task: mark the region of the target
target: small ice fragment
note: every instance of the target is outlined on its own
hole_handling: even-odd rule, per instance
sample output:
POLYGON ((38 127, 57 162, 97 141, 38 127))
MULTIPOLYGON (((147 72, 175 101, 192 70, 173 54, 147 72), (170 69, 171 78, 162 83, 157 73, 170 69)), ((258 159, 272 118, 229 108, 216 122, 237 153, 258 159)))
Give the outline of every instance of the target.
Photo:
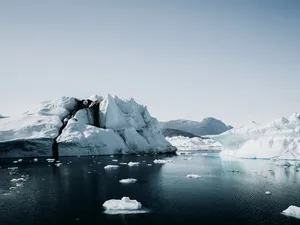
POLYGON ((174 162, 171 160, 163 160, 157 159, 153 161, 155 162, 154 163, 158 164, 162 164, 170 162, 174 162))
POLYGON ((110 155, 110 157, 114 157, 114 155, 110 155))
POLYGON ((18 163, 18 161, 13 161, 14 164, 18 163))
POLYGON ((17 167, 8 167, 9 170, 17 170, 19 168, 17 167))
POLYGON ((189 174, 185 176, 188 178, 192 178, 196 179, 197 178, 201 178, 201 176, 197 174, 189 174))
POLYGON ((183 158, 183 160, 187 160, 191 161, 192 159, 192 157, 187 157, 189 158, 183 158))
POLYGON ((203 153, 202 156, 208 156, 208 153, 203 153))
POLYGON ((271 191, 266 191, 265 194, 267 195, 271 195, 271 191))
POLYGON ((103 168, 105 169, 116 169, 120 166, 116 165, 108 165, 103 168))
POLYGON ((17 188, 16 187, 11 187, 8 189, 12 190, 17 188))
POLYGON ((10 181, 12 182, 14 182, 25 181, 23 182, 27 181, 25 178, 15 178, 10 181))
POLYGON ((33 161, 36 162, 39 160, 36 158, 34 158, 33 161))
POLYGON ((300 219, 300 207, 299 207, 292 205, 290 206, 285 210, 281 213, 281 214, 292 217, 299 219, 300 219))
POLYGON ((152 164, 147 164, 147 166, 152 166, 152 164))
POLYGON ((59 167, 63 164, 61 163, 56 163, 55 166, 57 167, 59 167))
POLYGON ((55 159, 49 158, 45 160, 50 163, 55 161, 55 159))
POLYGON ((118 160, 116 159, 114 159, 111 161, 118 162, 118 160))
POLYGON ((133 166, 137 166, 141 163, 137 162, 130 162, 129 161, 128 166, 132 167, 133 166))
POLYGON ((23 186, 23 183, 16 183, 16 187, 20 187, 23 186))
POLYGON ((121 165, 129 165, 126 163, 118 163, 121 165))
POLYGON ((128 184, 137 182, 137 180, 133 178, 129 178, 125 179, 121 179, 119 182, 124 184, 128 184))
POLYGON ((22 159, 18 159, 18 162, 22 162, 24 160, 22 159))

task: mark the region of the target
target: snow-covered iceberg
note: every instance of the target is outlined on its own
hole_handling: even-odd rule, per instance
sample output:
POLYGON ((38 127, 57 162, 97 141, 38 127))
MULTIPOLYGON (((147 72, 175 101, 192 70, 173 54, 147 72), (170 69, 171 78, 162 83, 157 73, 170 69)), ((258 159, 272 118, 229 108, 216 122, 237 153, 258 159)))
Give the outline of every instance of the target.
POLYGON ((208 139, 210 138, 205 139, 198 137, 189 138, 189 137, 178 136, 174 136, 172 137, 166 137, 166 140, 169 142, 179 150, 183 151, 188 150, 221 150, 221 145, 220 143, 213 140, 214 139, 208 139))
POLYGON ((235 128, 219 135, 211 136, 211 138, 221 143, 223 150, 220 155, 223 157, 254 158, 258 158, 267 159, 272 158, 294 160, 300 160, 300 114, 294 113, 291 117, 287 118, 283 117, 266 125, 257 125, 250 127, 235 128))
POLYGON ((105 97, 94 95, 87 99, 81 100, 70 97, 62 97, 54 101, 46 101, 26 112, 18 117, 5 118, 0 120, 0 158, 9 157, 28 157, 43 156, 48 157, 53 155, 53 146, 56 148, 60 156, 94 155, 103 155, 135 153, 164 153, 177 151, 164 137, 161 132, 157 119, 151 117, 146 106, 141 105, 137 103, 132 99, 121 99, 116 96, 109 95, 105 97))

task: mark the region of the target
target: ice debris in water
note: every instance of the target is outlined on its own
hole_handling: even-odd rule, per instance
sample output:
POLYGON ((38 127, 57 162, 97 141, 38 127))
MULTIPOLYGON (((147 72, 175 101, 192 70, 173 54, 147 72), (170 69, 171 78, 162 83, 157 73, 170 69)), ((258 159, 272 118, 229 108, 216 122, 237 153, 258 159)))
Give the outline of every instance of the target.
POLYGON ((123 162, 119 163, 121 165, 129 165, 126 163, 121 163, 123 162))
POLYGON ((192 159, 192 157, 187 157, 189 158, 183 158, 183 160, 187 160, 191 161, 192 159))
POLYGON ((124 197, 120 200, 119 199, 115 199, 107 200, 103 205, 103 206, 106 210, 105 213, 110 214, 126 214, 145 213, 149 211, 147 210, 143 210, 142 208, 142 204, 136 200, 132 200, 128 197, 124 197))
POLYGON ((120 166, 116 165, 108 165, 103 168, 105 169, 116 169, 120 166))
POLYGON ((59 162, 59 163, 54 164, 56 165, 54 166, 59 167, 63 164, 59 162))
POLYGON ((25 181, 23 182, 27 181, 25 178, 15 178, 10 181, 12 182, 14 182, 25 181))
POLYGON ((55 159, 49 158, 45 160, 50 163, 55 161, 55 159))
POLYGON ((197 178, 201 178, 201 176, 197 174, 189 174, 185 176, 188 178, 192 178, 196 179, 197 178))
POLYGON ((152 164, 147 164, 147 166, 152 166, 152 164))
POLYGON ((39 160, 36 158, 34 158, 33 161, 36 162, 39 160))
POLYGON ((267 195, 271 195, 271 191, 266 191, 265 194, 267 195))
POLYGON ((114 159, 111 161, 118 162, 118 160, 116 159, 114 159))
POLYGON ((13 161, 14 164, 18 163, 17 159, 16 161, 13 161))
POLYGON ((125 179, 121 179, 119 182, 124 184, 128 184, 137 182, 137 180, 133 178, 129 178, 125 179))
POLYGON ((17 170, 19 168, 17 167, 8 167, 9 170, 17 170))
POLYGON ((300 219, 300 207, 299 207, 292 205, 290 206, 285 210, 281 213, 284 215, 292 217, 299 219, 300 219))
POLYGON ((132 167, 133 166, 137 166, 141 163, 137 162, 130 162, 129 161, 128 166, 132 167))
POLYGON ((174 162, 171 160, 163 160, 157 159, 153 161, 155 162, 153 163, 158 164, 162 164, 170 162, 174 162))

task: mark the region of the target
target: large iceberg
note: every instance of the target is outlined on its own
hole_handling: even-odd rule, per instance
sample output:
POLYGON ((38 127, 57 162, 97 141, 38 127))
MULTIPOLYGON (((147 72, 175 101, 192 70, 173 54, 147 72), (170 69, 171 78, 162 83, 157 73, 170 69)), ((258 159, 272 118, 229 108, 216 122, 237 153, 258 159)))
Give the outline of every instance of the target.
POLYGON ((215 141, 212 139, 208 138, 194 137, 192 138, 180 136, 176 136, 172 137, 166 137, 167 142, 168 141, 179 150, 183 151, 188 150, 188 151, 191 150, 221 150, 221 145, 219 142, 215 141))
POLYGON ((171 145, 163 136, 159 127, 158 121, 150 115, 146 107, 137 103, 132 99, 126 100, 121 99, 116 96, 109 95, 105 97, 94 95, 85 100, 81 100, 69 97, 62 97, 54 101, 46 101, 26 112, 18 117, 5 118, 0 120, 0 158, 9 157, 16 157, 53 156, 53 149, 56 148, 60 156, 124 154, 131 153, 162 153, 173 152, 177 149, 171 145))
POLYGON ((300 114, 294 113, 291 117, 287 118, 283 117, 266 125, 257 125, 249 127, 236 128, 216 136, 211 136, 213 139, 221 143, 223 150, 220 155, 223 157, 226 156, 242 158, 257 158, 268 159, 273 158, 277 159, 300 160, 300 114))

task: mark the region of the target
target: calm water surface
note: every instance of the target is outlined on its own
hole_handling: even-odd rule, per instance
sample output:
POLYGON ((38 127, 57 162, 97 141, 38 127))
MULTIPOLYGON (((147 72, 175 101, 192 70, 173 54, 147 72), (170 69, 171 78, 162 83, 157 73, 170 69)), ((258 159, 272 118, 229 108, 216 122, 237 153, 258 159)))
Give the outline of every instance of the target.
POLYGON ((13 164, 11 159, 0 161, 0 225, 27 225, 82 224, 86 225, 93 224, 173 224, 300 224, 300 220, 283 216, 279 213, 290 205, 300 205, 300 173, 293 167, 287 168, 275 166, 271 161, 263 160, 245 160, 223 161, 218 157, 210 157, 198 153, 188 156, 150 156, 80 157, 61 158, 62 165, 58 167, 53 166, 42 159, 35 163, 25 159, 22 163, 13 164), (124 195, 137 200, 152 212, 144 214, 122 215, 105 215, 102 205, 107 199, 121 199, 124 195), (175 162, 163 164, 154 164, 153 160, 158 158, 171 159, 175 162), (138 180, 135 184, 120 184, 119 179, 134 178, 138 180), (138 167, 130 167, 118 163, 132 161, 141 163, 138 167), (19 181, 19 186, 15 188, 17 182, 11 182, 12 178, 18 178, 22 176, 28 180, 24 182, 19 181), (104 166, 118 164, 120 168, 113 170, 104 170, 104 166), (198 174, 203 177, 197 179, 186 178, 187 174, 198 174), (265 195, 265 191, 271 191, 272 195, 265 195), (19 167, 13 170, 8 167, 19 167), (192 156, 192 160, 185 159, 192 156), (118 162, 111 161, 118 158, 118 162), (153 166, 148 166, 149 162, 153 166))

